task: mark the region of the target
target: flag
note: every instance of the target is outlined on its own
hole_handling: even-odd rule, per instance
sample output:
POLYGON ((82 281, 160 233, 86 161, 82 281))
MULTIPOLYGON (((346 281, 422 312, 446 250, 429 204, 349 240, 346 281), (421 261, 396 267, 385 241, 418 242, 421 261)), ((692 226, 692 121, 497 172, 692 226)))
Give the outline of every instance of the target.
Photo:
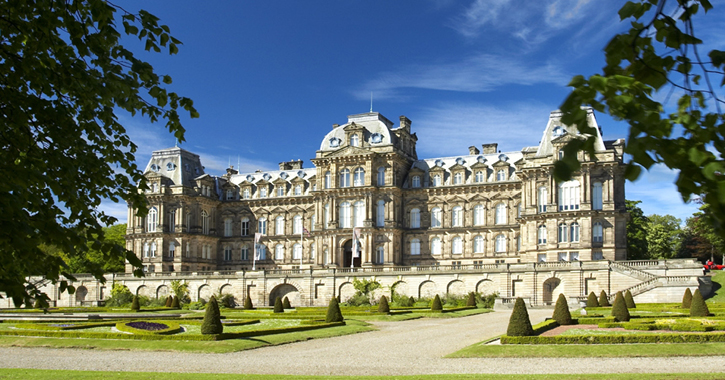
POLYGON ((353 258, 358 258, 360 257, 361 249, 361 244, 359 240, 360 236, 360 232, 359 228, 354 228, 353 231, 353 241, 352 252, 353 258))
POLYGON ((254 255, 254 260, 260 260, 261 251, 259 242, 263 234, 259 233, 255 233, 254 255))
POLYGON ((302 230, 304 234, 308 237, 312 236, 311 235, 309 231, 305 228, 303 226, 303 230, 302 230))

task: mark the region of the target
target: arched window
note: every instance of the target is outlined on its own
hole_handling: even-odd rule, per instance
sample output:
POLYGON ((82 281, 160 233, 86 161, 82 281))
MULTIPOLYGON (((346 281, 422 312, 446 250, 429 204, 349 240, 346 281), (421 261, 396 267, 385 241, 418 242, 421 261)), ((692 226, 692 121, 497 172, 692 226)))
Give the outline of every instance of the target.
POLYGON ((462 227, 463 225, 463 211, 461 206, 454 206, 452 210, 452 219, 451 221, 452 227, 462 227))
POLYGON ((357 134, 353 134, 350 138, 350 145, 355 147, 359 146, 359 137, 357 134))
POLYGON ((378 170, 377 181, 377 185, 380 186, 385 186, 385 177, 386 171, 385 167, 379 167, 378 170))
POLYGON ((501 169, 497 171, 497 181, 506 181, 507 177, 506 176, 506 171, 502 169, 501 169))
POLYGON ((564 182, 559 185, 559 211, 575 210, 579 210, 580 198, 580 188, 578 180, 573 180, 564 182))
POLYGON ((249 260, 249 248, 245 245, 241 247, 241 260, 249 260))
POLYGON ((412 239, 410 245, 410 255, 420 255, 420 240, 416 238, 414 239, 412 239))
POLYGON ((209 225, 209 217, 206 211, 202 211, 201 215, 202 221, 202 233, 206 235, 208 235, 210 226, 209 225))
POLYGON ((540 186, 538 189, 538 213, 542 213, 547 211, 548 199, 548 195, 547 188, 544 186, 540 186))
POLYGON ((147 232, 156 232, 156 230, 158 222, 158 212, 156 208, 152 207, 149 211, 147 215, 147 232))
POLYGON ((546 244, 547 242, 547 229, 545 225, 542 225, 538 227, 538 244, 546 244))
POLYGON ((343 169, 342 171, 341 169, 339 176, 340 176, 339 185, 341 187, 350 187, 351 182, 350 181, 350 170, 348 169, 343 169))
POLYGON ((452 254, 462 254, 463 252, 463 247, 462 238, 460 237, 454 237, 452 241, 452 254))
POLYGON ((356 168, 354 172, 354 186, 364 186, 365 178, 365 170, 362 168, 356 168))
POLYGON ((266 235, 267 233, 267 219, 264 217, 258 219, 258 227, 257 232, 263 234, 261 235, 266 235))
POLYGON ((324 188, 327 189, 331 188, 331 173, 330 171, 326 171, 324 177, 324 188))
POLYGON ((300 260, 302 257, 302 246, 298 243, 297 243, 293 245, 293 259, 298 260, 300 260))
POLYGON ((441 239, 437 237, 436 237, 431 240, 431 254, 434 255, 440 255, 441 253, 441 239))
POLYGON ((311 243, 310 246, 310 259, 314 260, 316 257, 316 247, 315 243, 311 243))
POLYGON ((323 265, 328 265, 330 262, 329 249, 325 248, 323 252, 323 265))
POLYGON ((592 185, 592 209, 595 210, 602 210, 602 183, 600 182, 594 182, 592 185))
POLYGON ((473 217, 475 226, 481 226, 485 224, 485 210, 483 205, 477 205, 475 206, 474 207, 474 213, 473 217))
POLYGON ((279 197, 283 197, 284 195, 284 185, 280 185, 278 186, 277 187, 277 196, 279 197))
POLYGON ((482 171, 477 171, 475 174, 475 181, 476 183, 480 183, 484 182, 484 172, 482 171))
POLYGON ((281 244, 277 244, 275 247, 275 254, 274 259, 277 260, 284 260, 284 246, 281 244))
POLYGON ((384 262, 384 246, 379 246, 378 248, 377 246, 376 254, 375 263, 379 264, 383 264, 384 262))
POLYGON ((328 224, 330 221, 330 205, 331 204, 327 203, 323 206, 323 229, 327 229, 328 228, 328 224))
POLYGON ((249 188, 245 188, 243 191, 243 199, 249 199, 250 197, 250 190, 249 188))
POLYGON ((420 210, 417 208, 415 208, 410 211, 410 228, 420 228, 420 210))
POLYGON ((365 217, 365 203, 362 201, 358 201, 354 203, 353 208, 353 215, 354 227, 362 227, 365 217))
POLYGON ((303 230, 303 220, 301 215, 295 215, 293 219, 293 234, 297 235, 302 234, 303 230))
POLYGON ((580 240, 580 228, 579 223, 575 222, 570 225, 570 242, 579 242, 580 240))
POLYGON ((503 203, 498 203, 495 207, 495 224, 500 225, 508 224, 507 223, 506 205, 503 203))
POLYGON ((602 242, 603 240, 603 226, 601 222, 595 222, 593 226, 592 235, 592 241, 595 242, 602 242))
POLYGON ((351 219, 351 204, 347 201, 341 203, 339 207, 340 210, 339 215, 339 222, 340 228, 349 228, 352 226, 351 219))
POLYGON ((266 198, 267 196, 267 189, 266 184, 265 186, 260 188, 259 197, 262 198, 266 198))
POLYGON ((441 186, 442 182, 442 176, 439 174, 435 174, 433 178, 433 186, 436 187, 441 186))
POLYGON ((474 253, 483 253, 484 251, 484 240, 483 236, 479 235, 478 235, 474 237, 474 243, 473 245, 474 253))
POLYGON ((495 251, 498 253, 506 252, 507 251, 506 247, 507 243, 506 242, 506 237, 502 234, 500 234, 496 236, 495 241, 495 251))
POLYGON ((230 218, 225 218, 224 223, 224 236, 227 237, 232 236, 233 234, 232 230, 233 232, 232 226, 233 228, 232 219, 230 218))
POLYGON ((241 236, 248 236, 249 234, 250 222, 249 218, 245 218, 247 217, 241 219, 241 236))
POLYGON ((421 185, 420 176, 416 176, 418 175, 412 177, 412 186, 413 188, 417 188, 421 187, 421 185))
POLYGON ((283 235, 285 234, 284 217, 282 216, 278 216, 275 220, 275 235, 283 235))
POLYGON ((561 222, 558 226, 558 241, 561 243, 565 243, 569 239, 567 239, 569 234, 567 233, 569 232, 566 224, 561 222))
POLYGON ((441 209, 437 207, 431 210, 431 227, 441 227, 442 223, 441 216, 441 209))
POLYGON ((384 227, 385 225, 385 201, 381 199, 382 200, 378 200, 377 204, 376 221, 376 225, 379 227, 384 227))
POLYGON ((463 177, 462 173, 459 172, 454 175, 454 185, 459 185, 463 183, 463 177))

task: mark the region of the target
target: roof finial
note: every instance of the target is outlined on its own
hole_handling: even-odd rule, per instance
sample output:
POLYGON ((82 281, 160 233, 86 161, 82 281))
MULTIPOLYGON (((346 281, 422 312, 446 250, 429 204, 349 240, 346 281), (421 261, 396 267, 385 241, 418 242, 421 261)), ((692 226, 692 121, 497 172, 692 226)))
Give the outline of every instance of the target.
POLYGON ((370 113, 374 112, 373 111, 373 93, 371 90, 370 105, 370 113))
POLYGON ((175 144, 175 148, 178 148, 179 140, 177 137, 175 144))

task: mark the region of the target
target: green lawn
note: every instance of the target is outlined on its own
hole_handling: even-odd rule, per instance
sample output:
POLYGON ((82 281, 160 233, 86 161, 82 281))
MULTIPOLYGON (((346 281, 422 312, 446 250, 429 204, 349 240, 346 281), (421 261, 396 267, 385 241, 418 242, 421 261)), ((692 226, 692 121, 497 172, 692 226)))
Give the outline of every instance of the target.
POLYGON ((0 373, 0 379, 5 380, 95 380, 99 378, 106 380, 241 380, 288 380, 297 379, 306 380, 329 379, 347 380, 357 379, 372 380, 385 379, 418 380, 448 379, 455 380, 484 379, 501 380, 505 379, 522 380, 547 380, 551 379, 572 380, 576 379, 591 380, 604 380, 608 379, 619 380, 661 379, 668 380, 713 379, 723 379, 723 374, 690 373, 684 374, 621 374, 589 375, 490 375, 486 374, 466 375, 425 375, 403 376, 308 376, 286 375, 245 375, 223 374, 173 373, 111 372, 14 369, 3 369, 0 373))
POLYGON ((725 271, 715 271, 717 272, 712 278, 713 283, 715 292, 713 296, 707 299, 707 303, 725 303, 725 271))
POLYGON ((725 350, 725 343, 650 344, 588 345, 487 345, 478 343, 446 356, 450 358, 473 358, 478 357, 482 358, 503 357, 521 358, 526 357, 658 357, 681 356, 701 356, 722 355, 725 350))

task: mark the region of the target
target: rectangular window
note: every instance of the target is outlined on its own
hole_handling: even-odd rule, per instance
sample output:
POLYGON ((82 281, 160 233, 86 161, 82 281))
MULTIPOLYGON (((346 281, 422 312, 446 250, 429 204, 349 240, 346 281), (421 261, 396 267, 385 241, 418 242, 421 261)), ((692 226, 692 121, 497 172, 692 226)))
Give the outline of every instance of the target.
POLYGON ((570 252, 569 255, 569 260, 572 261, 579 261, 579 253, 577 252, 570 252))
POLYGON ((558 255, 558 261, 568 261, 568 253, 566 252, 559 252, 558 255))
POLYGON ((592 253, 592 260, 602 260, 604 259, 603 254, 601 251, 595 251, 593 252, 592 253))
POLYGON ((547 261, 546 256, 546 254, 538 254, 537 257, 537 262, 538 262, 542 263, 547 261))

